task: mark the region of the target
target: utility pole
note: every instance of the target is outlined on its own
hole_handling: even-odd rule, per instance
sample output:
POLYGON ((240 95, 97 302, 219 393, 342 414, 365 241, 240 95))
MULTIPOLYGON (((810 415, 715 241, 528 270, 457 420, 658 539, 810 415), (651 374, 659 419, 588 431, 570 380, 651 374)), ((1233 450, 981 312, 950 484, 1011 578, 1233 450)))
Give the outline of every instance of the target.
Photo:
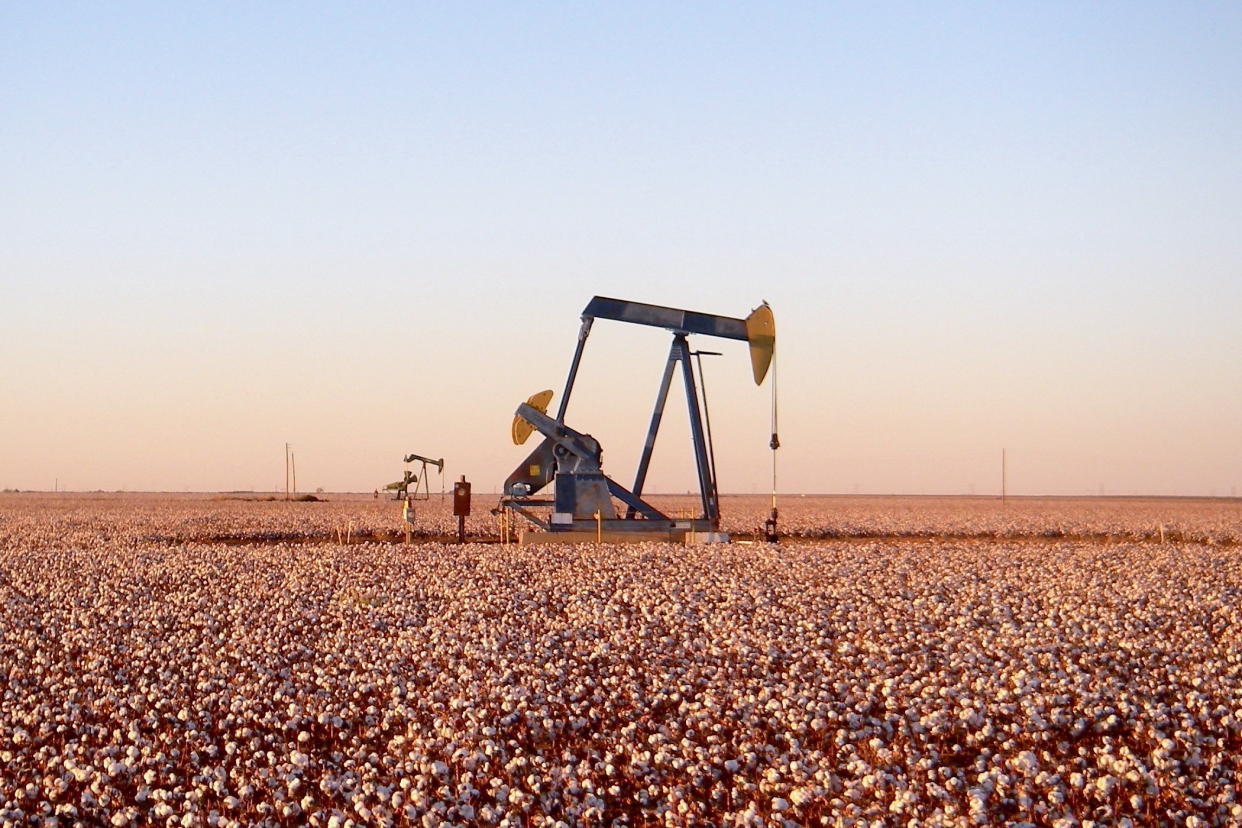
POLYGON ((296 475, 296 456, 294 452, 290 452, 290 457, 292 473, 292 483, 294 496, 297 492, 296 475))
POLYGON ((1005 503, 1007 498, 1007 472, 1006 449, 1002 448, 1002 503, 1005 503))
POLYGON ((287 441, 285 444, 285 487, 286 501, 288 501, 290 496, 289 491, 289 469, 290 447, 289 443, 287 441))

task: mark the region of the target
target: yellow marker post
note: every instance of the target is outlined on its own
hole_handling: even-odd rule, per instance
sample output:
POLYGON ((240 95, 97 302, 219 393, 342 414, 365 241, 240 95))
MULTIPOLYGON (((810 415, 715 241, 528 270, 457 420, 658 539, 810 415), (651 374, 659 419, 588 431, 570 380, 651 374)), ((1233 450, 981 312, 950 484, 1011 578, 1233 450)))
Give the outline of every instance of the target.
POLYGON ((602 515, 600 510, 595 510, 594 515, 597 522, 597 543, 602 543, 602 515))

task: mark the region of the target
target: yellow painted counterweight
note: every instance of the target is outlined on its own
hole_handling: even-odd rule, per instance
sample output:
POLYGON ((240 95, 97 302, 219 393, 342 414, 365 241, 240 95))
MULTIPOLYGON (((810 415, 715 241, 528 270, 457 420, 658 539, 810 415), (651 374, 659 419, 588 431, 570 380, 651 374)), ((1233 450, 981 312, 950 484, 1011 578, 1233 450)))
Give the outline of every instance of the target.
POLYGON ((746 332, 749 345, 753 375, 756 385, 762 384, 772 361, 775 345, 775 327, 773 311, 765 301, 761 306, 753 310, 745 320, 746 332))
MULTIPOLYGON (((523 445, 534 431, 533 425, 523 417, 515 414, 512 424, 511 431, 512 438, 515 445, 523 445)), ((544 390, 533 395, 527 400, 527 404, 541 413, 546 413, 549 404, 553 396, 553 390, 544 390)))

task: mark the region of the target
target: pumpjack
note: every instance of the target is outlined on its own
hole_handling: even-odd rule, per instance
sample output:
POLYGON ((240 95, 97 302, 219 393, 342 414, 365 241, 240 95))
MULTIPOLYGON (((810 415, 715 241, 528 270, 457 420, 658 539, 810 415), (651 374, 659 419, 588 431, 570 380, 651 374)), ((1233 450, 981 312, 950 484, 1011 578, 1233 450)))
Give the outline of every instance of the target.
POLYGON ((443 473, 444 462, 443 458, 437 460, 414 454, 407 454, 403 461, 408 464, 415 462, 421 462, 421 474, 416 474, 411 470, 405 469, 402 480, 385 485, 385 490, 394 492, 393 500, 404 500, 408 498, 414 500, 428 500, 430 496, 428 480, 428 466, 435 466, 439 473, 443 473), (413 484, 413 494, 409 491, 413 484))
POLYGON ((700 406, 701 369, 698 381, 691 357, 705 352, 692 352, 687 336, 694 334, 748 342, 753 378, 758 386, 766 376, 775 351, 775 322, 766 301, 743 319, 597 296, 583 310, 577 344, 555 418, 546 413, 554 392, 542 390, 517 407, 512 425, 512 441, 520 446, 537 430, 544 439, 506 479, 499 508, 512 510, 543 531, 596 539, 608 532, 611 538, 684 540, 689 533, 708 541, 728 541, 720 531, 720 509, 709 419, 705 423, 706 398, 700 406), (626 488, 603 472, 601 445, 593 437, 566 424, 565 417, 587 339, 596 318, 667 329, 673 336, 633 485, 626 488), (675 519, 643 499, 644 486, 673 377, 679 366, 684 382, 701 504, 699 517, 675 519), (551 484, 552 498, 535 496, 551 484))

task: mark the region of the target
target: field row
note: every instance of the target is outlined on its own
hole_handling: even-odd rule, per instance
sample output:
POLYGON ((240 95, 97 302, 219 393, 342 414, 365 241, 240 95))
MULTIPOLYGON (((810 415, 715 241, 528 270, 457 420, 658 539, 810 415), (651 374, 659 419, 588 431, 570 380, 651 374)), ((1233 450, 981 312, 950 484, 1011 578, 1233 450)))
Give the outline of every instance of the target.
MULTIPOLYGON (((1242 544, 1242 500, 1011 499, 959 498, 784 496, 779 500, 781 533, 803 539, 907 537, 1183 541, 1217 544, 1242 544)), ((102 539, 111 541, 180 542, 335 540, 338 533, 360 539, 392 539, 403 531, 400 502, 363 495, 324 495, 326 502, 291 503, 280 500, 256 500, 254 495, 70 495, 0 494, 0 546, 74 546, 102 539)), ((771 502, 763 496, 729 496, 722 498, 723 528, 739 537, 759 535, 771 502)), ((449 500, 433 495, 431 500, 415 502, 415 533, 425 539, 443 539, 458 529, 449 500)), ((476 493, 466 532, 474 539, 495 539, 499 533, 498 518, 491 513, 497 496, 476 493)), ((698 515, 696 498, 656 496, 653 502, 672 516, 698 515)))

